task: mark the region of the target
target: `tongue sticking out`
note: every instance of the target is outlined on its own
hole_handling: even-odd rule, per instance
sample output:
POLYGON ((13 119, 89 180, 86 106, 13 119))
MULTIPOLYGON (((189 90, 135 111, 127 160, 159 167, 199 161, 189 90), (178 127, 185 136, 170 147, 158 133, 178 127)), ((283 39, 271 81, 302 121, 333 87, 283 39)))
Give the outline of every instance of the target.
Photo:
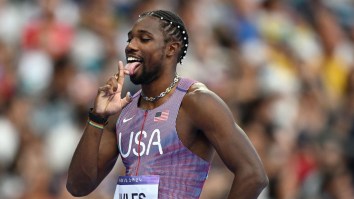
POLYGON ((130 70, 129 71, 129 75, 133 75, 135 70, 140 63, 141 62, 132 62, 134 63, 129 63, 126 65, 126 69, 130 70))

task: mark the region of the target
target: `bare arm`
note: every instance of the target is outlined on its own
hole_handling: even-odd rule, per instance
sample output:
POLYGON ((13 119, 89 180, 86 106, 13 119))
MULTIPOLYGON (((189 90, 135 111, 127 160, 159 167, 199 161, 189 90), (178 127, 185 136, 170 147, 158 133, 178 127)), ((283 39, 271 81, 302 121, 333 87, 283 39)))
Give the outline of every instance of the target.
POLYGON ((268 179, 266 175, 261 161, 251 142, 241 128, 236 124, 230 111, 226 104, 215 94, 199 84, 198 88, 187 94, 186 102, 188 111, 191 118, 198 129, 202 130, 225 164, 234 174, 234 178, 229 197, 231 199, 237 198, 240 199, 250 199, 257 198, 268 183, 268 179))
POLYGON ((76 149, 71 162, 68 173, 67 188, 70 193, 74 196, 84 196, 89 194, 96 188, 112 169, 118 157, 119 153, 117 147, 117 142, 115 134, 115 126, 118 114, 125 105, 131 101, 129 95, 121 100, 121 92, 124 80, 123 64, 120 61, 119 66, 119 78, 117 79, 113 77, 109 79, 106 85, 99 88, 98 94, 95 101, 93 112, 97 115, 104 117, 109 117, 107 125, 102 129, 98 128, 87 123, 80 141, 76 149))
MULTIPOLYGON (((69 169, 68 173, 67 188, 70 193, 74 196, 84 196, 92 192, 100 183, 109 172, 110 172, 114 165, 118 156, 118 151, 116 145, 116 140, 114 136, 114 132, 106 127, 105 130, 101 130, 88 124, 87 124, 85 128, 84 132, 78 145, 73 156, 69 169)), ((113 121, 108 122, 112 123, 113 121)))

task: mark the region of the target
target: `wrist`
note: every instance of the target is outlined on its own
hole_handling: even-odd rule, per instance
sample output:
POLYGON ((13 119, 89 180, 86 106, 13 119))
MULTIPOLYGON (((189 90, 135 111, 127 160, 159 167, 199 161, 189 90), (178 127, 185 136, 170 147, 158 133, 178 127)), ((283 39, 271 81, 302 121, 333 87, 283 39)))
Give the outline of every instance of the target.
POLYGON ((107 118, 109 117, 105 114, 100 112, 96 112, 98 111, 94 108, 90 108, 89 112, 90 112, 94 115, 101 118, 107 118))
POLYGON ((105 125, 107 123, 108 117, 109 116, 105 116, 101 114, 99 114, 96 112, 95 111, 93 108, 90 108, 88 115, 88 119, 93 122, 97 124, 105 125))
POLYGON ((105 129, 104 128, 104 124, 98 124, 90 120, 88 120, 88 124, 101 130, 105 129))

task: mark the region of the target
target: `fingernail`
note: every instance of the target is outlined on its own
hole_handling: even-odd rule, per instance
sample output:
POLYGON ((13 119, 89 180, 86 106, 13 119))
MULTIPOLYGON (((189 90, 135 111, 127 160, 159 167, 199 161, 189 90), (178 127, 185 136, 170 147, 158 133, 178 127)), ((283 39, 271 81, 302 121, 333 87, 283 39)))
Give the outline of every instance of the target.
POLYGON ((130 92, 127 92, 128 97, 131 98, 132 96, 130 92))

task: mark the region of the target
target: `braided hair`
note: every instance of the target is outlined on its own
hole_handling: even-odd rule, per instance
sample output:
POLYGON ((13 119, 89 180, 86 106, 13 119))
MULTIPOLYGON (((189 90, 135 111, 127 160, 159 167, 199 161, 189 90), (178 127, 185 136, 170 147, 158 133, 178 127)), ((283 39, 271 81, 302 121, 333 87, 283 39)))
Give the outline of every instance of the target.
POLYGON ((164 33, 167 37, 165 42, 172 41, 180 41, 182 45, 181 49, 178 55, 178 59, 177 61, 182 64, 182 60, 186 55, 189 41, 188 40, 188 36, 184 23, 180 17, 174 13, 169 11, 161 10, 157 10, 155 11, 150 11, 142 13, 139 17, 140 18, 147 16, 152 16, 161 19, 161 26, 164 31, 164 33))

